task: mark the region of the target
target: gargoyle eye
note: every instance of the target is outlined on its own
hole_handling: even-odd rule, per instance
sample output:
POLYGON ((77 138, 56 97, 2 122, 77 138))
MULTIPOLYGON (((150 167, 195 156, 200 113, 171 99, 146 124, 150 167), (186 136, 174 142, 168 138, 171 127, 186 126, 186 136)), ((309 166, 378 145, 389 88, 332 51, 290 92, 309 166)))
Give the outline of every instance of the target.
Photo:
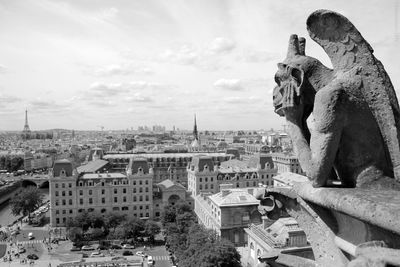
POLYGON ((277 83, 279 87, 281 83, 281 81, 278 75, 276 74, 275 73, 274 79, 276 83, 276 85, 277 83))

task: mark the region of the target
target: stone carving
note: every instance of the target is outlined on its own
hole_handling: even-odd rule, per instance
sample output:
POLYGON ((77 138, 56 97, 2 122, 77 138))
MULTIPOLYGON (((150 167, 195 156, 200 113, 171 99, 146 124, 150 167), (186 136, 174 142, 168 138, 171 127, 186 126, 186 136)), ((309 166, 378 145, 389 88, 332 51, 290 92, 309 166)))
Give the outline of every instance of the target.
POLYGON ((400 156, 399 136, 400 122, 400 109, 393 86, 381 62, 374 57, 372 48, 350 21, 340 14, 326 10, 318 10, 311 14, 307 21, 307 29, 312 39, 321 45, 332 61, 333 69, 329 69, 316 59, 305 55, 305 39, 291 35, 286 59, 278 65, 278 70, 275 76, 276 86, 273 93, 275 112, 281 116, 285 116, 287 121, 294 148, 302 167, 313 182, 313 186, 318 187, 330 186, 337 175, 343 187, 361 187, 379 189, 400 189, 400 156))

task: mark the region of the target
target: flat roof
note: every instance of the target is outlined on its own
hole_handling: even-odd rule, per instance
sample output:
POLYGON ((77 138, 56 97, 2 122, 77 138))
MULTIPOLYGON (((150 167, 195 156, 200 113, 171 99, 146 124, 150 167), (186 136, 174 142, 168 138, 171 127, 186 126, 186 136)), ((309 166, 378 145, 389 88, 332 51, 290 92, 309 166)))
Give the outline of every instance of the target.
POLYGON ((126 178, 128 177, 124 174, 120 173, 88 173, 86 174, 85 174, 80 178, 85 179, 99 179, 106 178, 110 179, 119 178, 126 178))

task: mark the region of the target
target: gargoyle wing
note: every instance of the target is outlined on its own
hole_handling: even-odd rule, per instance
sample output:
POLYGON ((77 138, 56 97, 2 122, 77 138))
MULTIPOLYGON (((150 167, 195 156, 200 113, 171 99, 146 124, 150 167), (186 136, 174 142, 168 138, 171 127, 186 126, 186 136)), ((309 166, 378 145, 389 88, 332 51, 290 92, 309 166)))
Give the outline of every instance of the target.
POLYGON ((330 58, 335 71, 343 71, 354 70, 354 73, 360 76, 362 80, 362 92, 365 99, 378 124, 381 133, 389 152, 396 180, 400 181, 400 147, 399 143, 400 137, 400 110, 397 98, 392 84, 389 77, 380 61, 376 59, 373 54, 373 50, 369 44, 362 36, 353 24, 345 17, 335 12, 327 10, 317 10, 311 14, 307 20, 307 28, 311 38, 319 44, 323 48, 330 58))

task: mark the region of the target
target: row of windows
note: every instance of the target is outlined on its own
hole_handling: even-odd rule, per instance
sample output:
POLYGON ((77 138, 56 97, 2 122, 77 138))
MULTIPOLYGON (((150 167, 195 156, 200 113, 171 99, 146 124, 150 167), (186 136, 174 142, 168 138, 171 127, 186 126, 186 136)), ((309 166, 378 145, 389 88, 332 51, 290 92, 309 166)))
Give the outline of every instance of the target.
MULTIPOLYGON (((145 201, 149 201, 149 196, 146 195, 144 199, 143 196, 136 197, 138 196, 133 196, 133 202, 135 202, 140 201, 138 202, 145 201)), ((79 204, 82 205, 84 204, 84 199, 80 198, 79 200, 79 204)), ((93 198, 88 198, 88 202, 89 204, 93 204, 93 198)), ((122 197, 122 202, 127 202, 127 197, 125 196, 122 197)), ((113 200, 114 203, 118 203, 118 197, 114 197, 113 200)), ((106 199, 105 198, 101 198, 101 203, 104 204, 106 203, 106 199)), ((56 204, 57 206, 57 201, 56 204)))
MULTIPOLYGON (((61 196, 66 196, 66 191, 61 191, 61 196)), ((68 195, 71 196, 73 195, 73 192, 72 191, 68 191, 68 195)), ((59 191, 55 191, 55 196, 59 196, 59 191)))
MULTIPOLYGON (((126 179, 122 180, 115 180, 111 182, 113 183, 107 183, 104 181, 101 182, 101 186, 112 185, 130 185, 130 181, 126 179)), ((92 181, 90 180, 86 182, 82 181, 79 181, 78 185, 81 187, 86 186, 93 186, 96 184, 92 181)), ((132 183, 132 185, 136 185, 137 184, 142 185, 142 184, 148 185, 149 184, 149 180, 145 180, 144 182, 144 184, 142 180, 136 181, 137 180, 133 180, 132 183)))
MULTIPOLYGON (((138 191, 137 188, 133 188, 132 193, 137 193, 137 190, 140 194, 141 193, 143 192, 143 188, 141 187, 140 186, 138 191)), ((118 189, 116 188, 114 188, 113 192, 114 194, 118 194, 118 189)), ((123 188, 122 191, 123 194, 126 194, 127 192, 127 188, 123 188)), ((93 195, 93 190, 89 189, 88 192, 89 195, 93 195)), ((147 194, 149 191, 149 187, 145 187, 144 190, 147 194)), ((79 190, 79 195, 82 196, 83 194, 83 190, 79 190)), ((101 194, 105 194, 105 189, 102 189, 101 192, 101 194)), ((57 192, 56 191, 56 196, 58 196, 57 192)))
MULTIPOLYGON (((148 215, 149 206, 147 205, 145 206, 133 206, 132 210, 134 211, 139 210, 145 210, 146 214, 146 217, 150 217, 148 215)), ((120 207, 114 207, 113 206, 112 211, 120 211, 120 210, 124 211, 128 211, 130 210, 128 206, 127 206, 120 207)), ((107 211, 107 209, 105 208, 103 208, 99 211, 102 213, 106 213, 107 211)), ((91 212, 95 211, 95 209, 94 208, 90 208, 86 211, 91 212)), ((78 212, 79 213, 85 212, 85 209, 79 209, 78 212)), ((141 217, 143 217, 142 215, 141 217)))
MULTIPOLYGON (((61 188, 66 188, 66 183, 61 183, 61 188)), ((72 183, 68 183, 68 188, 72 188, 72 183)), ((55 183, 55 188, 59 188, 59 184, 57 183, 55 183)))

